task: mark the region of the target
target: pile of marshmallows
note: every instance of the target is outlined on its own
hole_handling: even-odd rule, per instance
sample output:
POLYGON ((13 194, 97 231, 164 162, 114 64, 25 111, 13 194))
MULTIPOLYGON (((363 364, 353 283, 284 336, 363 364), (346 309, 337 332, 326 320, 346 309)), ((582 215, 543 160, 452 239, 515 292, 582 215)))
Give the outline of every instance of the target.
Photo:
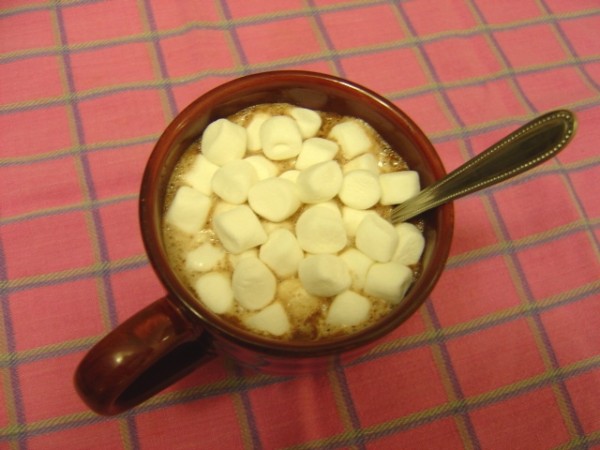
POLYGON ((250 312, 243 320, 250 328, 278 336, 290 330, 289 312, 277 299, 277 278, 297 277, 305 299, 313 296, 334 298, 326 316, 327 323, 336 327, 355 326, 369 318, 371 302, 363 293, 398 304, 413 280, 413 272, 408 266, 418 262, 424 247, 424 238, 415 225, 405 223, 394 226, 374 211, 373 206, 399 204, 420 191, 419 174, 410 170, 382 173, 375 155, 376 143, 362 122, 350 117, 333 126, 326 139, 316 136, 322 125, 321 116, 315 111, 290 105, 285 113, 277 115, 256 111, 245 127, 226 119, 215 120, 206 128, 201 139, 201 151, 182 177, 184 184, 177 191, 165 217, 166 222, 191 236, 205 228, 209 213, 213 210, 212 228, 223 248, 206 241, 186 256, 186 269, 202 273, 195 282, 194 288, 202 302, 215 313, 222 314, 232 310, 235 302, 250 312), (232 274, 221 269, 224 258, 232 258, 234 270, 232 274), (276 162, 285 162, 292 168, 281 173, 276 162), (293 225, 288 220, 304 205, 304 209, 293 225), (338 160, 348 161, 341 166, 338 160))

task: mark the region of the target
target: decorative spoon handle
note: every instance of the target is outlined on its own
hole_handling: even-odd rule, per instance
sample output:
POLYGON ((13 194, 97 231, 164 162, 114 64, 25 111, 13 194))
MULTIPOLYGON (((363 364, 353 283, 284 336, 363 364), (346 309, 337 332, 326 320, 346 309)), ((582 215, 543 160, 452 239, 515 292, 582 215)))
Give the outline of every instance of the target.
POLYGON ((418 195, 395 207, 392 211, 391 220, 393 224, 405 221, 437 206, 498 183, 530 169, 554 156, 568 144, 574 135, 577 125, 575 114, 568 110, 557 110, 537 117, 450 173, 445 177, 422 190, 418 195))

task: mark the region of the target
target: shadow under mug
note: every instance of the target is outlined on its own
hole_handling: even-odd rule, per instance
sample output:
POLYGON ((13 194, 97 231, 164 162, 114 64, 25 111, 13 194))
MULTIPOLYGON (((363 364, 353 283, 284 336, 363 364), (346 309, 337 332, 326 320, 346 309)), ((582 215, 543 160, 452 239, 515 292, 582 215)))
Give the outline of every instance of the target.
POLYGON ((422 186, 426 186, 445 175, 445 170, 431 143, 415 123, 403 112, 386 99, 363 87, 343 79, 323 74, 303 71, 274 71, 245 76, 223 84, 196 99, 171 122, 158 140, 148 161, 143 178, 139 202, 139 215, 145 248, 154 270, 167 290, 166 296, 149 305, 121 324, 96 344, 85 356, 76 369, 74 381, 78 394, 93 411, 105 415, 117 414, 138 405, 198 367, 218 353, 228 356, 242 365, 273 374, 298 374, 327 369, 336 361, 351 359, 375 345, 378 339, 394 330, 418 309, 428 296, 442 272, 448 256, 453 231, 454 215, 452 204, 446 204, 424 214, 426 246, 422 258, 422 270, 402 301, 391 313, 373 325, 353 334, 310 342, 280 341, 257 335, 236 327, 203 307, 170 267, 163 240, 161 226, 165 195, 170 176, 181 155, 212 121, 228 116, 250 106, 265 103, 288 103, 306 108, 360 118, 371 125, 420 177, 422 186))

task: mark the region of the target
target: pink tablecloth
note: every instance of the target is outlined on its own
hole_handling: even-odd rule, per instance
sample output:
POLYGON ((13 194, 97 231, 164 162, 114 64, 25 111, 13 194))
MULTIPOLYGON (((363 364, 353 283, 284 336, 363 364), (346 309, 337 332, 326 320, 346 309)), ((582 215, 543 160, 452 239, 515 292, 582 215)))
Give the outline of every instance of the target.
POLYGON ((499 449, 600 448, 600 3, 596 0, 364 0, 113 0, 2 0, 0 12, 0 449, 239 449, 322 448, 393 449, 499 449), (74 367, 92 344, 125 318, 164 293, 146 260, 138 229, 136 200, 145 160, 164 126, 191 100, 216 85, 244 74, 283 68, 311 69, 349 78, 383 94, 414 117, 436 146, 447 168, 452 169, 522 123, 547 110, 566 107, 577 112, 579 133, 567 150, 543 166, 515 180, 457 202, 454 244, 446 271, 430 298, 415 316, 361 359, 330 372, 297 379, 250 374, 220 357, 133 411, 109 419, 90 412, 75 394, 71 380, 74 367))

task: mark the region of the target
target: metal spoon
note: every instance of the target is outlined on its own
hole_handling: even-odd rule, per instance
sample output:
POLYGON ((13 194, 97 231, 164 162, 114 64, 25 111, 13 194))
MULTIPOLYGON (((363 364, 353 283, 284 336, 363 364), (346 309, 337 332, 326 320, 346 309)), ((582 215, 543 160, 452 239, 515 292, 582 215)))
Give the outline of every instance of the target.
POLYGON ((574 113, 568 110, 557 110, 537 117, 450 173, 440 180, 424 189, 416 196, 394 207, 391 214, 391 221, 395 224, 405 221, 437 206, 498 183, 530 169, 556 155, 570 142, 577 128, 577 122, 574 113))

